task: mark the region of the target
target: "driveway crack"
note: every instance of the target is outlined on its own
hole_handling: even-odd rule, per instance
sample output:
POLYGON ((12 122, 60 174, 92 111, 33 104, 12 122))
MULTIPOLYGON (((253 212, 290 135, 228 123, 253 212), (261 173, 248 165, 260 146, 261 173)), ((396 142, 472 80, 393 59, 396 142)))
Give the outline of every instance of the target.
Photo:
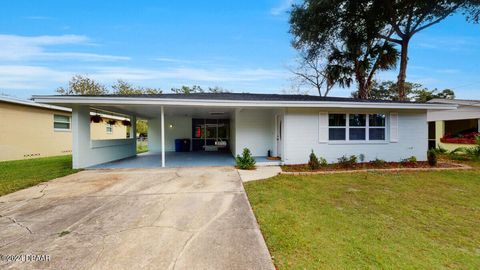
POLYGON ((16 220, 15 218, 7 216, 1 215, 0 214, 0 218, 6 218, 8 219, 13 223, 20 227, 26 229, 30 234, 34 234, 33 233, 29 227, 25 225, 24 225, 16 220))

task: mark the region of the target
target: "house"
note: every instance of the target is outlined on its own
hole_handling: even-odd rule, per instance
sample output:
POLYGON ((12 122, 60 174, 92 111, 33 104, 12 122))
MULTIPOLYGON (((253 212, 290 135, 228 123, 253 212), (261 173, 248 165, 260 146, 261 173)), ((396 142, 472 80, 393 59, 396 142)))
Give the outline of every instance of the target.
POLYGON ((470 147, 475 145, 475 137, 480 135, 480 100, 464 100, 456 99, 452 100, 444 99, 434 99, 428 102, 439 104, 454 105, 459 108, 456 110, 445 110, 433 109, 429 110, 427 116, 429 127, 429 147, 432 148, 440 147, 445 149, 451 151, 459 147, 470 147))
MULTIPOLYGON (((22 159, 36 157, 43 157, 70 154, 72 153, 71 109, 63 107, 36 103, 32 101, 13 98, 4 96, 0 96, 0 121, 3 129, 0 135, 0 161, 22 159)), ((105 122, 91 124, 91 137, 95 140, 118 139, 125 138, 127 130, 125 126, 121 125, 109 125, 108 120, 122 121, 125 118, 107 115, 103 115, 105 122)))
POLYGON ((249 148, 254 156, 260 160, 269 155, 279 157, 283 164, 305 164, 311 151, 331 162, 344 155, 362 155, 366 161, 378 158, 390 161, 397 161, 414 155, 420 160, 426 160, 427 145, 427 110, 444 110, 455 109, 456 105, 449 104, 376 101, 345 98, 301 95, 252 94, 244 93, 197 93, 193 94, 169 94, 118 96, 113 95, 95 96, 34 96, 35 101, 48 104, 73 108, 73 167, 83 168, 130 157, 135 158, 135 149, 136 139, 132 138, 104 141, 94 140, 90 135, 89 115, 92 110, 110 112, 123 115, 132 119, 140 118, 148 120, 149 150, 154 153, 159 165, 164 167, 169 164, 169 156, 176 158, 172 153, 175 148, 175 139, 183 139, 191 144, 188 150, 200 157, 199 153, 230 153, 231 157, 241 153, 244 148, 249 148))

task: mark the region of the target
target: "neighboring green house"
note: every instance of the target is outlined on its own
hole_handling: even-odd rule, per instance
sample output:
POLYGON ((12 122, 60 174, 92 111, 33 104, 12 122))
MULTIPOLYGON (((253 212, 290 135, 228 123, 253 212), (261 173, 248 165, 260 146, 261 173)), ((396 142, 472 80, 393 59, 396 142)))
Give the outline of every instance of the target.
POLYGON ((453 100, 439 99, 434 99, 428 102, 435 103, 440 103, 457 105, 457 110, 428 110, 427 118, 429 125, 429 148, 441 147, 449 151, 451 151, 459 147, 467 147, 475 145, 475 137, 480 135, 480 100, 461 100, 457 99, 453 100))

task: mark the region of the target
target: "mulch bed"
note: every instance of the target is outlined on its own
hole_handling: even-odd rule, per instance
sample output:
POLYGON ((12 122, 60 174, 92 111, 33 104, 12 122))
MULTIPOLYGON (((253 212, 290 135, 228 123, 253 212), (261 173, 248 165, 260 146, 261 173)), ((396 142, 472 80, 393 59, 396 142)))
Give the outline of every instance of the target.
POLYGON ((283 172, 299 172, 304 173, 327 172, 335 172, 367 170, 397 170, 420 169, 424 170, 428 169, 455 168, 466 168, 466 166, 464 165, 446 162, 438 162, 437 166, 432 167, 425 161, 421 161, 417 162, 386 162, 380 165, 373 163, 368 162, 364 163, 358 163, 351 165, 346 166, 338 164, 330 164, 317 170, 310 170, 307 164, 293 165, 287 165, 281 166, 283 172))

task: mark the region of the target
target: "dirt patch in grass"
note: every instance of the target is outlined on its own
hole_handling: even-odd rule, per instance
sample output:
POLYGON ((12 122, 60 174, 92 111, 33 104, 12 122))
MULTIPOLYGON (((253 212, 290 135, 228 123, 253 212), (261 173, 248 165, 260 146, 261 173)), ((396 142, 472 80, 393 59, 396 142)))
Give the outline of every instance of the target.
POLYGON ((451 168, 462 167, 462 165, 448 162, 440 162, 435 166, 431 166, 425 161, 418 162, 387 162, 380 164, 369 162, 353 164, 348 166, 340 164, 330 164, 323 166, 317 170, 311 170, 307 164, 293 165, 286 165, 280 166, 284 172, 311 172, 334 171, 351 171, 360 170, 383 169, 390 169, 413 168, 451 168))

